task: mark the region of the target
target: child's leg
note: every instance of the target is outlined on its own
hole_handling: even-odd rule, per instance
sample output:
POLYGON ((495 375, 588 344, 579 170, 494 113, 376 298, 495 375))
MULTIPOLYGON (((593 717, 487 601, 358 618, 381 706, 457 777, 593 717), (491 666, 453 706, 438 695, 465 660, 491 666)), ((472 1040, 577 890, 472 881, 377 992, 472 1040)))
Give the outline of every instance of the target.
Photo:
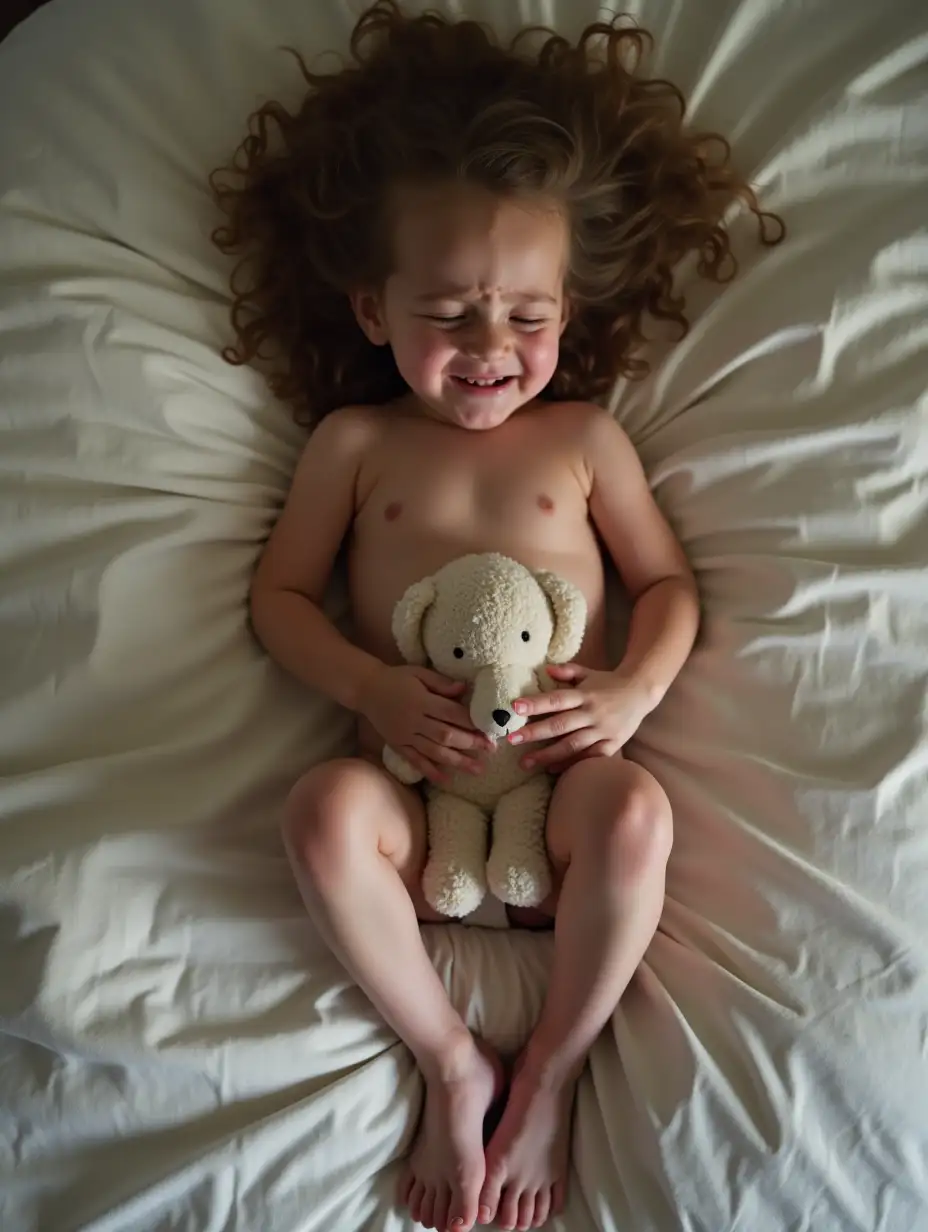
POLYGON ((415 1218, 427 1227, 469 1229, 476 1219, 477 1200, 485 1174, 482 1134, 484 1117, 500 1085, 500 1062, 477 1044, 451 1004, 422 944, 413 897, 428 919, 418 886, 426 853, 425 807, 417 793, 397 783, 380 767, 363 759, 346 759, 317 766, 301 779, 289 797, 284 835, 306 908, 331 949, 412 1052, 427 1082, 423 1121, 401 1194, 415 1218))
POLYGON ((554 867, 564 869, 556 910, 554 958, 550 984, 539 1022, 518 1062, 505 1112, 487 1150, 487 1177, 480 1199, 480 1222, 491 1222, 496 1215, 501 1229, 539 1227, 563 1202, 569 1154, 570 1125, 575 1087, 589 1049, 608 1020, 640 962, 658 924, 663 904, 666 865, 672 844, 671 812, 664 791, 642 767, 618 757, 591 759, 577 763, 560 776, 552 799, 547 830, 548 845, 554 867))

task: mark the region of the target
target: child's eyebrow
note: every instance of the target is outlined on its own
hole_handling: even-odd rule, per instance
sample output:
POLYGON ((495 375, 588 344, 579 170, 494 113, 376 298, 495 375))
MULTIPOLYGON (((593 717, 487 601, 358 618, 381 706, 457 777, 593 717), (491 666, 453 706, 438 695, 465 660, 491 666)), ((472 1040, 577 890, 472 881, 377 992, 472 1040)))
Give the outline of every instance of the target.
MULTIPOLYGON (((416 296, 417 302, 428 302, 446 299, 456 299, 464 297, 472 293, 473 288, 467 286, 450 284, 416 296)), ((536 302, 547 302, 553 304, 558 302, 556 297, 547 292, 535 290, 531 290, 523 292, 512 292, 501 297, 505 301, 520 300, 536 302)))

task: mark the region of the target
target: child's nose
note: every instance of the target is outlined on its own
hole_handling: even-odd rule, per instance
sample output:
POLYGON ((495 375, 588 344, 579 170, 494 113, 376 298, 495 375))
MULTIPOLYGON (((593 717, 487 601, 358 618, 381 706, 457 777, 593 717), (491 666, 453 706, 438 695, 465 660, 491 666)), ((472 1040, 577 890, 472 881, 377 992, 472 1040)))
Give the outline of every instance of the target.
POLYGON ((465 340, 464 350, 474 358, 487 359, 492 359, 500 357, 508 353, 511 349, 510 333, 507 327, 491 323, 475 324, 465 340))

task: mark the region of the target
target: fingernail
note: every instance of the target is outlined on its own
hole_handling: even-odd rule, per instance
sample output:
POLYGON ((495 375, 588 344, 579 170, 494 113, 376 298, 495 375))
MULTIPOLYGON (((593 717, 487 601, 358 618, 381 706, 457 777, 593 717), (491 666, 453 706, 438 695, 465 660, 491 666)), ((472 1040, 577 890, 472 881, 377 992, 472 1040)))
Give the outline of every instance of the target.
POLYGON ((479 1209, 479 1221, 483 1224, 489 1223, 491 1218, 491 1212, 489 1207, 485 1206, 481 1206, 479 1209))
POLYGON ((509 740, 511 744, 516 745, 522 743, 523 739, 522 735, 518 733, 509 735, 509 740))
POLYGON ((522 765, 526 770, 533 768, 535 764, 535 760, 530 757, 523 759, 522 765))
POLYGON ((517 702, 514 706, 515 712, 519 714, 524 714, 527 708, 525 703, 517 702))

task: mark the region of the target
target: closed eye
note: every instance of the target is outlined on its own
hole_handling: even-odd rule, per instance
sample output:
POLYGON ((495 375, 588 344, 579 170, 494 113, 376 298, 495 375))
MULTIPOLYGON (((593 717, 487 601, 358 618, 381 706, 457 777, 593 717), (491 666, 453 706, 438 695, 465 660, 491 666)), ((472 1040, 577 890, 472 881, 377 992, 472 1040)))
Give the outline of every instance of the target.
MULTIPOLYGON (((453 326, 461 324, 467 319, 466 314, 425 314, 424 319, 443 326, 453 326)), ((548 318, 534 318, 518 316, 510 318, 513 324, 531 328, 542 327, 548 323, 548 318)))

